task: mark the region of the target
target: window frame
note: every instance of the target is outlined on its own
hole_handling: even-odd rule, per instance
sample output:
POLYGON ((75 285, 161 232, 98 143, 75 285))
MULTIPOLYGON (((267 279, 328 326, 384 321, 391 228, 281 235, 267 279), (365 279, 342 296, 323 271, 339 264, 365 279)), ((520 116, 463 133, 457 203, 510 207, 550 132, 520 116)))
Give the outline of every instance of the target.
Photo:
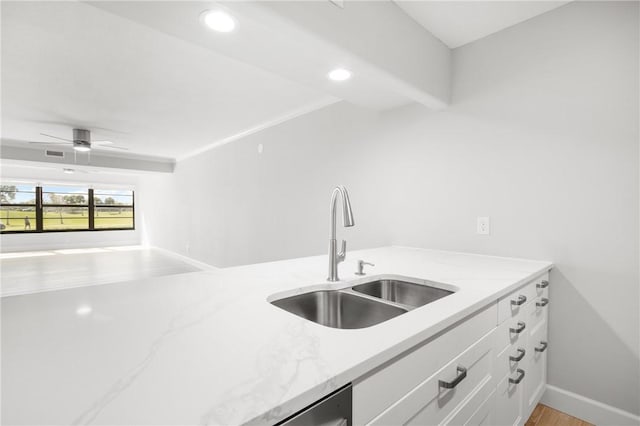
MULTIPOLYGON (((87 204, 45 204, 43 198, 43 187, 52 185, 50 184, 35 184, 36 198, 35 210, 36 216, 36 224, 35 229, 25 230, 0 230, 0 235, 9 234, 33 234, 48 233, 71 232, 92 232, 115 231, 136 231, 135 196, 135 190, 131 190, 131 204, 121 205, 110 205, 106 206, 100 205, 96 205, 94 195, 94 188, 88 188, 87 195, 87 204), (44 229, 44 210, 51 207, 56 208, 71 208, 75 207, 80 208, 88 208, 88 223, 87 228, 75 229, 44 229), (96 207, 125 208, 130 208, 132 212, 131 218, 132 222, 132 227, 106 228, 95 228, 95 213, 96 207)), ((0 208, 18 206, 23 206, 34 207, 34 204, 0 204, 0 208)))

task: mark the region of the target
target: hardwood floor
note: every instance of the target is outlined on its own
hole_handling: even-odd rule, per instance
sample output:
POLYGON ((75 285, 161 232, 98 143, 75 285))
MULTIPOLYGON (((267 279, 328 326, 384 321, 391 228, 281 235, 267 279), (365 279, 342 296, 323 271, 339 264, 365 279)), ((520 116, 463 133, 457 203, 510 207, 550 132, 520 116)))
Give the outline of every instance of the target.
POLYGON ((571 416, 562 412, 553 409, 543 404, 538 404, 532 413, 525 426, 593 426, 592 424, 571 416))

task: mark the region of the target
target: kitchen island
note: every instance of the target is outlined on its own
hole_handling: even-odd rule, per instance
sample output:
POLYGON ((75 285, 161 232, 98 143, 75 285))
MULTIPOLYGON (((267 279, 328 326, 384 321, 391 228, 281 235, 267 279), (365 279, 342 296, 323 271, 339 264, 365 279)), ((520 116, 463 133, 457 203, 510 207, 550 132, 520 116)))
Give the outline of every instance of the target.
POLYGON ((356 381, 410 350, 491 305, 499 313, 500 300, 532 280, 547 273, 554 266, 548 262, 399 247, 388 247, 350 252, 339 268, 340 282, 326 282, 327 256, 320 256, 152 278, 141 280, 2 298, 2 420, 4 424, 154 424, 274 424, 346 384, 356 381), (293 315, 269 303, 276 298, 321 289, 345 288, 384 275, 413 277, 458 288, 454 294, 371 327, 349 330, 326 327, 293 315), (354 274, 358 258, 375 264, 363 278, 354 274))

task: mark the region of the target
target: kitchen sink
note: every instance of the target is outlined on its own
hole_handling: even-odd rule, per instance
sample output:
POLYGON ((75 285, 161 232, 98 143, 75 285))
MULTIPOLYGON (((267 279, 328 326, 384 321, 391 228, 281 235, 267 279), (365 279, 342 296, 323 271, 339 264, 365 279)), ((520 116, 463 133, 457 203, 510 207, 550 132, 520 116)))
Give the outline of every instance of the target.
POLYGON ((385 321, 407 312, 404 308, 388 304, 346 292, 334 290, 330 291, 322 290, 288 297, 271 302, 272 304, 292 313, 306 319, 328 327, 344 329, 355 329, 368 327, 385 321))
POLYGON ((410 278, 395 279, 399 277, 381 276, 377 278, 371 277, 371 281, 344 288, 332 290, 318 290, 272 300, 272 304, 295 315, 328 327, 343 329, 356 329, 369 327, 383 322, 452 294, 458 289, 448 286, 451 290, 427 285, 424 281, 410 278), (419 282, 409 282, 414 280, 419 282))
POLYGON ((354 291, 393 302, 414 307, 420 307, 453 293, 453 291, 446 290, 426 285, 418 284, 392 279, 381 279, 375 281, 359 285, 353 287, 354 291))

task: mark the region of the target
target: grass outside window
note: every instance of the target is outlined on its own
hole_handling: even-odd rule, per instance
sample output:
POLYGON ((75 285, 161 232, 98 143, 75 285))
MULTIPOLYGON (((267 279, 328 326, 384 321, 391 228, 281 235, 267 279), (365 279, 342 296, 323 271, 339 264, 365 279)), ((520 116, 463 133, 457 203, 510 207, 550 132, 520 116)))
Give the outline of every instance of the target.
POLYGON ((135 230, 134 192, 130 190, 106 190, 75 186, 49 185, 32 185, 7 182, 2 182, 0 190, 0 229, 2 233, 26 233, 80 231, 135 230))

